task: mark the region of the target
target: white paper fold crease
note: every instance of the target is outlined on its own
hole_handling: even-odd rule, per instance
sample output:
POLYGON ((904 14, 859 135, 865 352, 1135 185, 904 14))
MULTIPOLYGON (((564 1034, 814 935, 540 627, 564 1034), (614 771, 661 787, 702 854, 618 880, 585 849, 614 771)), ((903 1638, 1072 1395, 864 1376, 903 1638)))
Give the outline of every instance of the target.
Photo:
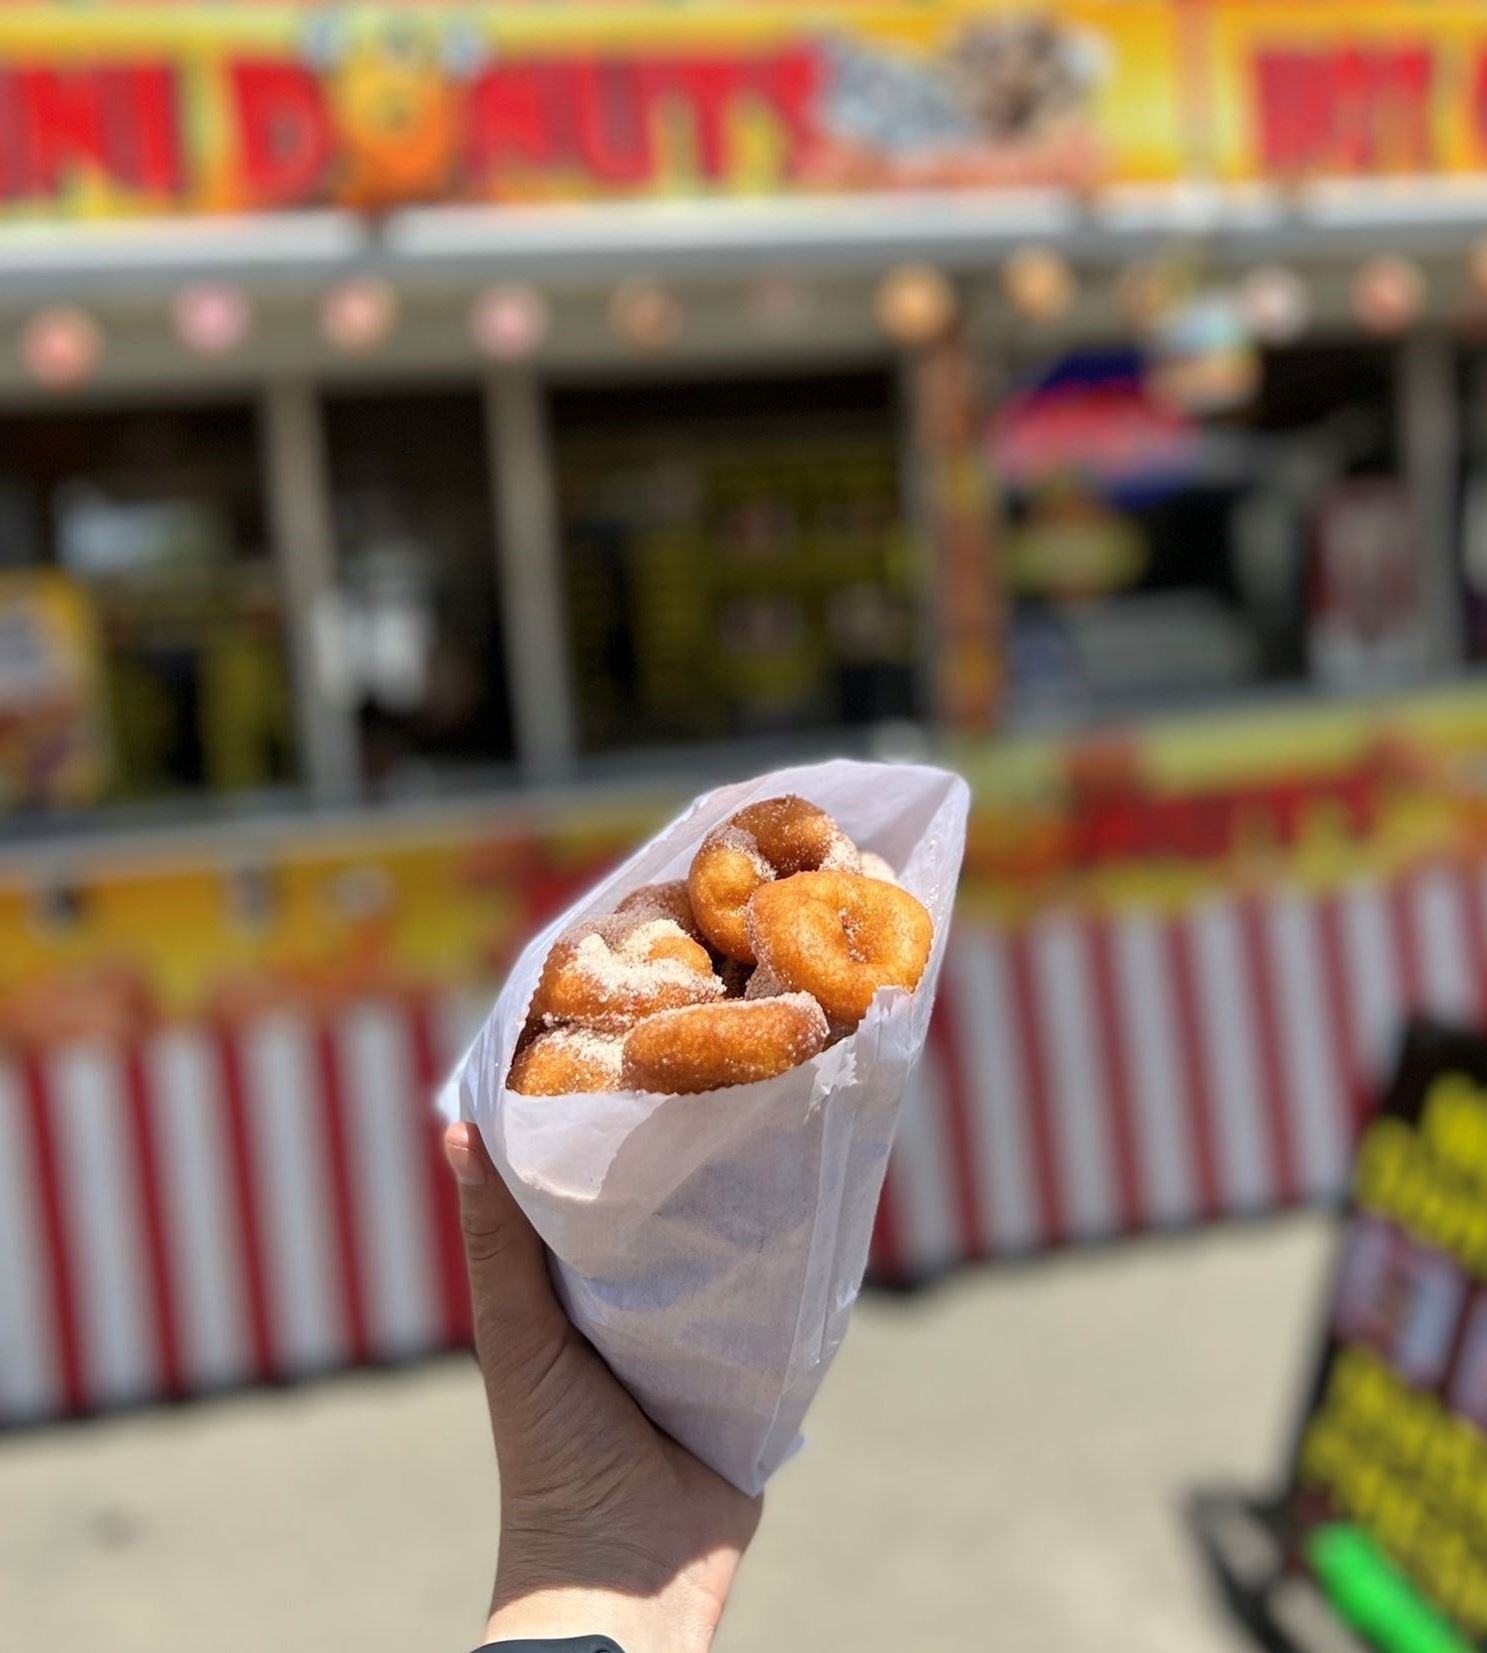
POLYGON ((964 842, 969 793, 961 778, 935 768, 837 761, 779 771, 707 794, 532 942, 519 958, 492 1012, 440 1098, 444 1114, 476 1122, 494 1162, 552 1254, 555 1279, 571 1317, 653 1419, 735 1485, 753 1494, 800 1444, 800 1423, 843 1338, 865 1267, 872 1224, 907 1075, 922 1050, 946 944, 964 842), (776 1080, 685 1098, 628 1093, 533 1098, 508 1092, 503 1084, 551 940, 575 922, 612 911, 623 894, 645 883, 683 877, 702 836, 745 803, 794 791, 832 814, 856 842, 885 856, 930 912, 936 932, 930 963, 916 993, 883 990, 855 1034, 776 1080))

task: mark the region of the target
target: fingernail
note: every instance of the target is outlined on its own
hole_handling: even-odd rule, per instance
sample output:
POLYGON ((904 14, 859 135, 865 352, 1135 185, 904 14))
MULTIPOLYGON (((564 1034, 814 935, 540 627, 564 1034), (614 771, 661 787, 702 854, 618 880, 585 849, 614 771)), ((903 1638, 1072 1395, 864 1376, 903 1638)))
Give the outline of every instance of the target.
POLYGON ((447 1131, 444 1138, 444 1149, 446 1160, 457 1181, 466 1186, 479 1186, 486 1178, 484 1159, 472 1143, 474 1128, 467 1124, 456 1124, 447 1131))

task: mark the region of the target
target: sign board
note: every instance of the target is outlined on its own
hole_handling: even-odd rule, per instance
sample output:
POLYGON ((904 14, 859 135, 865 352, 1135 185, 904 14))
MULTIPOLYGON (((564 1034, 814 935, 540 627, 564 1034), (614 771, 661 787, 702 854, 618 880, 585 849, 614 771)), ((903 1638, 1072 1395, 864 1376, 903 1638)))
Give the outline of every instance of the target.
POLYGON ((1012 0, 864 5, 838 0, 799 9, 767 0, 618 0, 602 6, 235 4, 12 4, 0 8, 0 217, 243 212, 337 205, 372 211, 426 201, 516 202, 1058 184, 1082 188, 1115 179, 1148 182, 1176 178, 1180 165, 1176 21, 1161 0, 1074 0, 1032 10, 1012 0))
POLYGON ((1299 5, 1282 0, 1218 0, 1208 11, 1203 73, 1213 169, 1226 181, 1294 181, 1322 177, 1366 179, 1479 173, 1487 164, 1487 19, 1474 0, 1348 0, 1299 5))
POLYGON ((1468 1653, 1487 1646, 1487 1038, 1421 1023, 1410 1030, 1394 1081, 1359 1144, 1352 1197, 1326 1308, 1321 1361, 1302 1419, 1284 1491, 1278 1499, 1258 1506, 1215 1496, 1196 1505, 1197 1523, 1231 1599, 1267 1645, 1303 1653, 1355 1644, 1384 1653, 1468 1653))
POLYGON ((0 575, 0 812, 94 803, 101 794, 108 775, 108 752, 97 647, 91 610, 82 588, 62 576, 26 572, 0 575))

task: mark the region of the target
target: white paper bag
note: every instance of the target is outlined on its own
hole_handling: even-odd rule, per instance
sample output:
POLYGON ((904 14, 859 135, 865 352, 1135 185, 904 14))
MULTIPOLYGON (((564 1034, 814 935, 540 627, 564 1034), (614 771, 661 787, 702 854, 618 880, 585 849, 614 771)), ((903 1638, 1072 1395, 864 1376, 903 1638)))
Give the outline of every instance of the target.
POLYGON ((555 1279, 570 1316, 655 1422, 735 1485, 754 1494, 800 1443, 800 1423, 841 1342, 865 1269, 872 1223, 908 1072, 922 1051, 950 924, 970 798, 963 779, 935 768, 837 761, 776 772, 707 794, 525 948, 489 1017, 440 1099, 447 1117, 475 1121, 497 1168, 552 1254, 555 1279), (674 1098, 634 1093, 525 1096, 503 1086, 541 968, 556 935, 584 919, 609 913, 627 892, 650 882, 681 878, 706 833, 747 803, 794 792, 833 815, 860 846, 882 854, 934 919, 934 950, 916 993, 881 989, 856 1033, 775 1080, 674 1098))

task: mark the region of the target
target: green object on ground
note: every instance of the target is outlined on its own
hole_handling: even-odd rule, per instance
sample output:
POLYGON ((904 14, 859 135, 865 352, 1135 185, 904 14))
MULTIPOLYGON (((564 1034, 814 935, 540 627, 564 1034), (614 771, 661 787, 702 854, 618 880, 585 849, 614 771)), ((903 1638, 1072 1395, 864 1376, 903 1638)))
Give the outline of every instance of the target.
POLYGON ((1306 1539, 1306 1558, 1338 1613, 1383 1653, 1476 1653, 1473 1647, 1422 1596, 1365 1531, 1351 1524, 1332 1524, 1318 1528, 1306 1539))

